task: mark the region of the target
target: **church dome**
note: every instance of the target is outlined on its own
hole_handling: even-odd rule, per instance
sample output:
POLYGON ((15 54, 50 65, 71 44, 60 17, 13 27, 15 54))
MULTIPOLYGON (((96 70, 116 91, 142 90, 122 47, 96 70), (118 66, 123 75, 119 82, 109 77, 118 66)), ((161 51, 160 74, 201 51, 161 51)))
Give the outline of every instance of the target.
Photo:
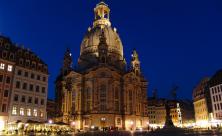
POLYGON ((102 32, 103 30, 106 38, 106 42, 108 46, 108 54, 111 56, 115 56, 117 60, 118 59, 123 59, 123 48, 121 40, 118 34, 115 29, 114 29, 110 26, 104 26, 104 28, 97 26, 98 27, 94 27, 87 32, 84 37, 81 46, 81 51, 80 53, 81 57, 88 56, 88 55, 93 56, 98 56, 98 47, 100 40, 100 36, 102 32))
POLYGON ((107 55, 111 61, 110 63, 118 64, 120 61, 124 61, 123 52, 123 46, 120 38, 117 32, 116 28, 112 28, 111 26, 110 17, 110 10, 108 6, 108 5, 103 2, 99 2, 94 9, 95 18, 93 24, 92 28, 88 28, 88 30, 85 35, 82 41, 81 46, 80 54, 79 63, 82 67, 83 64, 85 68, 85 65, 93 64, 97 63, 97 62, 99 55, 99 51, 98 49, 100 41, 100 37, 103 31, 106 39, 106 42, 108 49, 107 55))

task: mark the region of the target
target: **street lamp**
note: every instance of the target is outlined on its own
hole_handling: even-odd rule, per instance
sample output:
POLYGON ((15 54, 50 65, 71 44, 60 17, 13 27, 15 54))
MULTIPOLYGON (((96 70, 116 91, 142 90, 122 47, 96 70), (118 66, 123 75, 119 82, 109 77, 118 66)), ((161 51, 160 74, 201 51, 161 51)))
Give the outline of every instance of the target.
POLYGON ((71 122, 71 125, 74 126, 76 125, 76 122, 72 121, 74 122, 71 122))
POLYGON ((132 125, 135 123, 132 121, 129 123, 132 125))
POLYGON ((107 119, 105 118, 101 118, 101 121, 105 121, 107 119))
POLYGON ((51 119, 47 122, 50 124, 54 123, 53 122, 51 119))

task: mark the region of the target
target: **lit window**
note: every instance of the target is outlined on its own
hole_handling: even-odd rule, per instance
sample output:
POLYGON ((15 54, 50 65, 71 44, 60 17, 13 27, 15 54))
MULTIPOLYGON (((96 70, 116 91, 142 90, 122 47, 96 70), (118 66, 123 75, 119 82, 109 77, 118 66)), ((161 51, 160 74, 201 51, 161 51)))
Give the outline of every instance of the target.
POLYGON ((44 115, 42 111, 40 113, 40 117, 43 117, 44 115))
POLYGON ((5 66, 5 64, 3 63, 0 64, 0 69, 4 70, 5 66))
POLYGON ((20 115, 23 116, 24 116, 24 108, 20 108, 20 115))
POLYGON ((37 109, 34 109, 33 112, 33 116, 37 117, 37 109))
POLYGON ((31 116, 31 109, 27 109, 27 116, 31 116))
POLYGON ((17 107, 13 106, 12 113, 12 115, 17 115, 17 107))
POLYGON ((8 65, 8 71, 11 72, 12 72, 12 67, 13 69, 12 65, 8 65))

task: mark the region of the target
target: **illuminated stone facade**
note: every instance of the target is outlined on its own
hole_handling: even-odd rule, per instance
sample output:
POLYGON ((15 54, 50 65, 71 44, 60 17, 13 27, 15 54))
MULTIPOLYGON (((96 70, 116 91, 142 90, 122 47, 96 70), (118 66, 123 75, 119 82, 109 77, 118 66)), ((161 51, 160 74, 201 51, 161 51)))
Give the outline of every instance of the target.
POLYGON ((56 109, 57 117, 55 120, 58 122, 73 123, 77 129, 88 129, 92 127, 104 128, 105 127, 112 127, 126 129, 147 128, 148 119, 147 114, 147 88, 148 84, 141 72, 138 54, 135 49, 132 54, 131 67, 128 69, 123 53, 123 48, 121 40, 116 29, 111 27, 109 16, 110 9, 104 2, 100 2, 94 10, 95 16, 95 20, 92 28, 88 28, 87 32, 83 39, 81 46, 80 56, 78 60, 78 64, 74 69, 72 66, 72 59, 70 51, 68 49, 65 54, 63 66, 59 75, 56 81, 56 109))
POLYGON ((166 101, 170 108, 170 115, 175 126, 180 127, 186 127, 194 123, 194 113, 192 104, 190 101, 182 100, 175 100, 159 99, 154 97, 150 97, 148 100, 148 108, 149 124, 151 128, 160 128, 164 127, 166 119, 166 111, 165 102, 166 104, 166 101))
POLYGON ((3 124, 4 128, 8 124, 14 123, 19 121, 25 123, 29 120, 38 121, 42 121, 42 122, 46 121, 46 105, 48 89, 48 70, 47 66, 38 56, 28 49, 23 48, 25 47, 20 47, 11 42, 12 41, 8 38, 0 35, 0 124, 3 124))
POLYGON ((212 108, 211 104, 210 95, 209 87, 208 83, 210 79, 208 78, 204 78, 195 88, 193 91, 193 100, 195 115, 195 120, 197 125, 201 127, 210 127, 207 124, 211 121, 211 117, 210 117, 212 112, 212 108))

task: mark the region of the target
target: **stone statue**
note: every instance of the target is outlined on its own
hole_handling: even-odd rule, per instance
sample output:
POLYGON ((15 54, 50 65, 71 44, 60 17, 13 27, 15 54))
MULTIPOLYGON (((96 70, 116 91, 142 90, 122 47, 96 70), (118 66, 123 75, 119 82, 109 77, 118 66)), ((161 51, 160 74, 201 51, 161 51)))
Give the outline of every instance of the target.
POLYGON ((166 100, 165 104, 166 114, 166 119, 164 128, 174 128, 175 127, 173 123, 172 118, 170 114, 170 107, 167 100, 166 100))

